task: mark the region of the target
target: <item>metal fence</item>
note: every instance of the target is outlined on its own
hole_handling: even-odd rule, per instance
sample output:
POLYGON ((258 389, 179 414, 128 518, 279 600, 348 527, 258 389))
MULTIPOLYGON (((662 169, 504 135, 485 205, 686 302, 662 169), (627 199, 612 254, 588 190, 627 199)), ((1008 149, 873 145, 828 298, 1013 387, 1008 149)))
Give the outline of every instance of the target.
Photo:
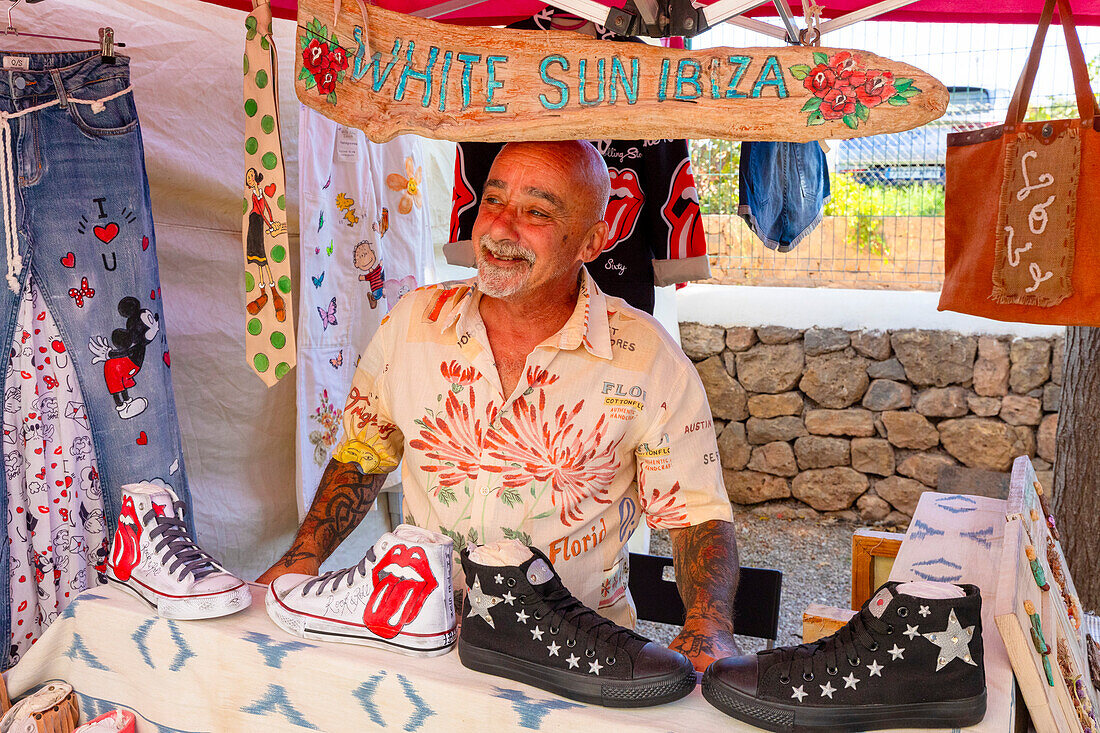
MULTIPOLYGON (((731 284, 939 290, 944 274, 944 160, 947 133, 1002 122, 1034 35, 1035 26, 863 22, 824 37, 828 46, 861 49, 920 67, 948 86, 952 99, 944 117, 916 131, 827 143, 832 196, 820 225, 788 254, 766 248, 737 214, 740 143, 720 140, 698 140, 691 143, 693 165, 703 213, 714 282, 731 284)), ((1060 28, 1051 27, 1029 107, 1029 119, 1077 116, 1068 59, 1060 28)), ((693 48, 775 46, 778 41, 726 24, 694 39, 693 48)), ((1080 28, 1080 35, 1094 81, 1100 79, 1100 28, 1080 28)))

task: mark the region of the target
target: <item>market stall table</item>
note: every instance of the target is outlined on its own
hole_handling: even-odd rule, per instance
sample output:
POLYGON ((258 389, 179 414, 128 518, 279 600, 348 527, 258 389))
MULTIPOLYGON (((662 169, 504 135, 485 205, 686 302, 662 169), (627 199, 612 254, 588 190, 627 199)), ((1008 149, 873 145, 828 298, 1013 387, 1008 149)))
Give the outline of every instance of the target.
MULTIPOLYGON (((757 729, 728 717, 705 702, 698 688, 681 701, 662 706, 629 710, 583 705, 513 681, 466 670, 455 652, 426 660, 368 647, 305 641, 286 634, 270 621, 264 609, 265 586, 252 585, 252 607, 236 615, 205 621, 171 621, 152 615, 146 605, 114 586, 100 586, 78 596, 18 665, 5 675, 13 699, 51 679, 65 679, 79 692, 85 720, 119 706, 130 708, 163 731, 296 730, 484 730, 487 720, 506 730, 627 729, 643 731, 717 730, 744 731, 757 729)), ((929 492, 922 498, 890 578, 916 581, 951 569, 955 582, 977 582, 983 589, 983 632, 989 701, 986 718, 974 731, 1012 731, 1015 716, 1012 674, 991 615, 1005 506, 1004 501, 929 492)))

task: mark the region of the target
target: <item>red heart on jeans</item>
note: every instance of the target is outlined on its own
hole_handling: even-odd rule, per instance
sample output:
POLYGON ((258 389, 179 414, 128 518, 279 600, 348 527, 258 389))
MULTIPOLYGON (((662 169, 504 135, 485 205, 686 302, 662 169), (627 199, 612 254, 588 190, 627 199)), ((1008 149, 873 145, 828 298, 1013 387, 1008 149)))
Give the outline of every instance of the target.
POLYGON ((276 183, 272 183, 264 188, 264 192, 266 196, 270 197, 274 195, 276 190, 276 183))
POLYGON ((148 236, 143 236, 142 241, 142 247, 143 251, 147 250, 149 245, 149 240, 148 236))
POLYGON ((60 353, 65 353, 65 347, 63 342, 56 339, 51 342, 51 346, 55 352, 60 353))
POLYGON ((148 441, 147 435, 145 431, 141 431, 135 442, 139 445, 146 445, 148 441))
POLYGON ((163 359, 166 366, 170 367, 170 356, 168 351, 166 351, 163 355, 163 359))
POLYGON ((117 235, 119 231, 119 227, 116 223, 112 222, 105 226, 97 226, 93 227, 93 231, 96 237, 103 243, 110 243, 117 235))
POLYGON ((60 259, 61 264, 67 268, 71 268, 75 267, 75 257, 74 253, 70 251, 65 256, 60 259))

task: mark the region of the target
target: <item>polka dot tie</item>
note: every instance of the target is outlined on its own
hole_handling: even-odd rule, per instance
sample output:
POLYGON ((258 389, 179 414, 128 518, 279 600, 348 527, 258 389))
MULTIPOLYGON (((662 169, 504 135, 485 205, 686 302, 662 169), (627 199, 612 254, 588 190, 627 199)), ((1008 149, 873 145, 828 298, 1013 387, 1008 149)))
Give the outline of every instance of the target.
POLYGON ((292 286, 286 218, 286 192, 277 103, 276 53, 271 34, 271 6, 265 2, 258 5, 246 19, 246 40, 244 60, 244 106, 246 121, 244 196, 242 200, 243 218, 243 240, 245 256, 246 356, 249 364, 269 387, 281 379, 294 367, 296 354, 292 307, 292 286))

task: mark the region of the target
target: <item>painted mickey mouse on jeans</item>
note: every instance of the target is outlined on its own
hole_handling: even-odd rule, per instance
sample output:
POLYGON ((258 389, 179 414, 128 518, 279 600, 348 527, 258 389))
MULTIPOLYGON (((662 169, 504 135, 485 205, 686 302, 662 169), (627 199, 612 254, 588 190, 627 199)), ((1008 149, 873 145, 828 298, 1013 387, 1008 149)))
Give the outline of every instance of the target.
POLYGON ((147 408, 147 400, 141 397, 131 397, 127 390, 136 385, 134 377, 141 369, 145 356, 146 348, 159 333, 159 315, 146 308, 142 308, 138 298, 128 296, 121 299, 118 304, 118 311, 126 320, 126 327, 113 330, 110 340, 103 336, 93 336, 88 345, 94 356, 92 363, 104 362, 104 376, 107 387, 115 402, 116 409, 120 417, 127 419, 141 414, 147 408))

